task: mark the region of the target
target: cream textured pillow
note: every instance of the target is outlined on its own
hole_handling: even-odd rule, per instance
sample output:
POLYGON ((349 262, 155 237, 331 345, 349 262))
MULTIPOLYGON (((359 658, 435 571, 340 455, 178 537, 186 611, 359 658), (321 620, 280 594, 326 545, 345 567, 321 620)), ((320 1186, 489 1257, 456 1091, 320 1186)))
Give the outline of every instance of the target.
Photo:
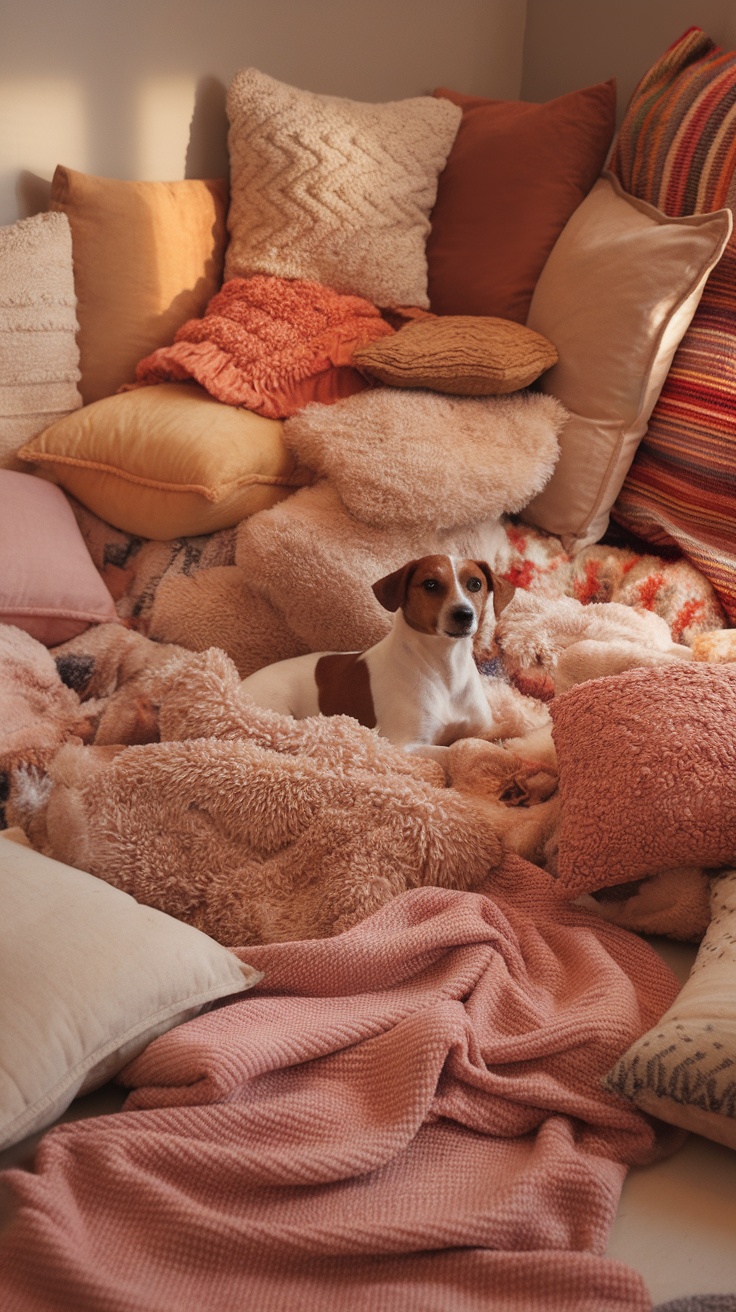
POLYGON ((701 944, 690 975, 675 1002, 656 1025, 632 1045, 607 1076, 606 1087, 635 1103, 640 1109, 663 1120, 736 1149, 736 870, 729 870, 714 879, 711 890, 712 919, 701 944))
POLYGON ((219 402, 195 384, 185 383, 146 387, 97 401, 47 429, 18 453, 105 521, 129 533, 160 540, 208 533, 234 525, 256 511, 270 507, 310 479, 284 447, 280 422, 219 402))
POLYGON ((428 305, 426 243, 439 174, 445 163, 463 115, 459 107, 429 95, 377 105, 303 91, 280 82, 250 67, 237 73, 228 90, 229 144, 231 165, 230 240, 226 255, 225 278, 259 273, 316 280, 339 292, 359 294, 378 306, 428 305))
POLYGON ((50 1125, 79 1094, 90 1092, 112 1078, 154 1038, 205 1009, 211 1002, 253 986, 263 976, 202 932, 159 911, 138 903, 129 895, 84 872, 47 858, 28 846, 20 830, 0 834, 0 895, 3 905, 0 960, 0 1149, 50 1125))
POLYGON ((610 513, 653 410, 676 350, 692 318, 710 272, 722 254, 733 226, 730 210, 673 219, 625 193, 612 175, 605 173, 572 216, 554 246, 535 288, 527 324, 554 342, 560 361, 541 379, 541 388, 560 399, 572 416, 560 438, 561 456, 551 481, 523 512, 524 520, 562 538, 565 549, 575 551, 600 539, 606 530, 610 513))
POLYGON ((76 306, 70 227, 65 215, 40 214, 0 229, 0 467, 18 469, 22 466, 14 456, 19 446, 49 424, 83 404, 78 385, 80 377, 76 306))
POLYGON ((365 374, 391 386, 428 389, 455 395, 479 396, 504 394, 525 388, 557 361, 557 351, 545 338, 516 322, 495 317, 458 315, 427 318, 408 323, 392 336, 360 347, 353 354, 353 363, 365 374))
POLYGON ((187 320, 200 315, 221 284, 226 234, 227 185, 224 180, 188 180, 171 182, 127 181, 97 177, 58 165, 51 184, 51 209, 65 213, 71 227, 79 335, 82 398, 86 404, 116 392, 121 385, 134 381, 137 362, 157 348, 171 343, 177 329, 187 320))

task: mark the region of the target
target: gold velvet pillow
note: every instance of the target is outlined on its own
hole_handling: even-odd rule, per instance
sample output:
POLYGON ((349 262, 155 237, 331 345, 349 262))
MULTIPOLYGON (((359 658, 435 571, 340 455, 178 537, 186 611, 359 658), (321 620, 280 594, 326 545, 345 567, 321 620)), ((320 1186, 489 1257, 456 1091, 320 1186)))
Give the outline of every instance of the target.
POLYGON ((272 506, 309 479, 282 442, 282 423, 217 401, 197 385, 186 383, 147 387, 100 400, 58 421, 21 448, 18 455, 67 491, 106 522, 129 533, 160 540, 208 533, 233 525, 255 512, 272 506))
POLYGON ((189 180, 172 182, 124 181, 92 176, 59 165, 52 180, 50 209, 67 214, 71 229, 81 375, 80 388, 85 404, 113 394, 122 385, 134 381, 137 362, 160 346, 168 345, 184 321, 200 316, 221 284, 226 238, 227 183, 223 180, 189 180))
POLYGON ((353 363, 364 373, 392 386, 408 388, 424 388, 449 394, 474 396, 506 394, 526 387, 558 361, 555 347, 545 337, 513 321, 494 317, 457 315, 424 318, 408 324, 392 336, 362 347, 353 354, 353 363))

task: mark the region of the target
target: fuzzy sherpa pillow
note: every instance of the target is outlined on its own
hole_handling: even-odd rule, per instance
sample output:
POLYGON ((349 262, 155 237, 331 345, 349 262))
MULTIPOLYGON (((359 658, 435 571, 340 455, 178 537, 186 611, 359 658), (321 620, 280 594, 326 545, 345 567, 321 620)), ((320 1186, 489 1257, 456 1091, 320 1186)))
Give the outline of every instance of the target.
POLYGON ((572 896, 688 865, 714 868, 736 863, 736 666, 686 662, 637 669, 577 685, 551 702, 562 810, 558 833, 558 886, 563 895, 572 896))
POLYGON ((315 280, 340 292, 360 295, 379 306, 428 305, 426 244, 439 173, 445 164, 462 116, 459 106, 426 95, 377 105, 299 90, 249 67, 237 73, 229 88, 227 101, 231 171, 231 195, 228 223, 230 237, 225 266, 225 278, 260 273, 315 280))
POLYGON ((520 510, 549 478, 558 455, 558 435, 568 414, 556 399, 532 392, 497 398, 452 397, 430 392, 379 387, 326 406, 313 403, 284 423, 283 439, 300 463, 328 479, 348 512, 363 524, 434 532, 480 522, 520 510))

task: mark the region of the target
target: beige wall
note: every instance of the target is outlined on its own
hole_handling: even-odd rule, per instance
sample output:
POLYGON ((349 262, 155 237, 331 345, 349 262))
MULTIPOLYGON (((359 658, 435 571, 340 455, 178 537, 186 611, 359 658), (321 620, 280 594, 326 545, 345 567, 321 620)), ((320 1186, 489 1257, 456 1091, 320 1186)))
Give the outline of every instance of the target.
POLYGON ((620 117, 637 82, 653 61, 690 26, 698 25, 717 43, 729 49, 736 48, 736 3, 732 0, 527 0, 527 16, 521 98, 542 102, 574 89, 616 76, 618 87, 618 112, 620 117))
POLYGON ((57 162, 88 172, 121 178, 165 179, 222 174, 227 167, 224 90, 237 69, 251 64, 277 78, 314 91, 376 101, 425 93, 441 82, 467 92, 504 98, 519 97, 526 0, 306 0, 15 0, 4 4, 0 50, 0 224, 45 207, 49 180, 57 162))

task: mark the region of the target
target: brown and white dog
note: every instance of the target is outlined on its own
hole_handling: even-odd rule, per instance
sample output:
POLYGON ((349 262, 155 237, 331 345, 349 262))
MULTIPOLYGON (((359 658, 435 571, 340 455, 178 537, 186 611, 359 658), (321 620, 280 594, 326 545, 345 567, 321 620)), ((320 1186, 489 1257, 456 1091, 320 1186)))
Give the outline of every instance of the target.
POLYGON ((315 715, 348 714, 395 744, 410 749, 446 747, 460 739, 501 737, 473 656, 473 640, 490 597, 497 617, 514 594, 514 587, 496 576, 486 562, 431 554, 411 561, 372 585, 375 596, 384 608, 397 614, 389 634, 365 652, 320 652, 281 661, 263 668, 243 680, 240 690, 259 705, 300 719, 315 715))

